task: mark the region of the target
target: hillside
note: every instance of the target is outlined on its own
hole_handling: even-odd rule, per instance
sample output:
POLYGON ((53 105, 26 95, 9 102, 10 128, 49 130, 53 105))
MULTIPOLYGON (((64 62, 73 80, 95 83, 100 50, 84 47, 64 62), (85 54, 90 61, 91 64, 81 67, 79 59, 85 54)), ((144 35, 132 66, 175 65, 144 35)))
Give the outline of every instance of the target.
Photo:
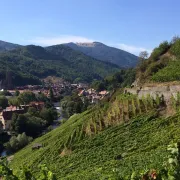
MULTIPOLYGON (((167 118, 162 116, 159 108, 165 107, 163 100, 158 97, 154 100, 150 97, 144 98, 141 100, 134 95, 119 95, 118 90, 111 98, 110 102, 103 102, 92 109, 80 114, 74 115, 67 121, 58 128, 43 136, 37 139, 31 144, 26 147, 22 150, 15 154, 11 166, 16 170, 22 166, 27 166, 38 176, 38 172, 36 170, 39 164, 46 164, 51 171, 55 173, 57 179, 130 179, 133 172, 137 176, 148 171, 147 170, 155 169, 159 171, 163 168, 163 164, 167 161, 168 157, 167 145, 173 142, 177 142, 179 139, 180 131, 179 129, 180 123, 177 119, 180 117, 179 113, 167 118), (44 145, 41 149, 33 151, 32 147, 34 143, 41 143, 44 145)), ((177 100, 177 107, 179 107, 179 99, 177 100)))
MULTIPOLYGON (((95 106, 80 114, 76 114, 71 117, 58 128, 40 137, 23 149, 16 153, 10 165, 16 171, 23 166, 28 166, 38 178, 38 168, 39 164, 46 164, 51 171, 55 173, 57 179, 88 179, 128 179, 143 179, 148 180, 149 172, 154 171, 156 176, 162 175, 160 180, 176 175, 176 169, 167 170, 167 162, 172 164, 172 168, 179 163, 171 159, 167 148, 169 144, 178 143, 180 134, 180 113, 179 115, 180 103, 179 82, 171 82, 175 80, 178 81, 179 75, 177 70, 179 62, 179 54, 180 40, 176 38, 176 41, 161 43, 159 47, 154 49, 148 60, 142 61, 140 65, 136 68, 136 80, 141 85, 136 88, 122 89, 118 89, 108 97, 95 106), (33 143, 42 143, 43 147, 38 150, 32 150, 33 143), (158 77, 155 81, 154 77, 158 77), (148 87, 145 85, 149 83, 148 87)), ((56 51, 56 56, 63 55, 66 57, 58 46, 48 48, 48 52, 56 51)), ((115 82, 123 83, 119 77, 123 72, 112 77, 110 81, 104 80, 107 84, 113 82, 117 79, 115 82)), ((180 179, 178 174, 175 179, 180 179)), ((123 77, 128 77, 125 73, 123 77)), ((129 76, 132 78, 133 73, 129 76)))
POLYGON ((159 46, 155 48, 148 59, 144 61, 142 61, 140 65, 138 65, 136 72, 136 81, 139 86, 145 83, 155 83, 164 82, 179 81, 180 79, 180 75, 179 71, 180 63, 180 38, 176 37, 170 42, 166 41, 162 42, 159 46))
POLYGON ((0 40, 0 52, 7 51, 15 49, 22 46, 15 44, 3 41, 0 40))
POLYGON ((92 43, 71 43, 63 44, 67 46, 68 46, 77 51, 83 52, 83 53, 87 55, 103 61, 110 62, 115 64, 121 67, 128 68, 137 66, 136 65, 138 60, 137 56, 117 48, 111 47, 99 42, 94 42, 92 43))
POLYGON ((12 85, 38 84, 40 83, 39 79, 44 78, 50 75, 56 76, 73 82, 73 81, 77 82, 78 81, 90 82, 94 79, 101 79, 109 74, 110 74, 119 70, 119 67, 113 64, 100 61, 97 60, 83 54, 84 53, 77 52, 70 48, 65 46, 58 46, 56 49, 56 46, 49 47, 45 49, 39 46, 30 45, 28 46, 22 47, 11 51, 0 53, 0 78, 5 80, 6 70, 10 73, 12 85))

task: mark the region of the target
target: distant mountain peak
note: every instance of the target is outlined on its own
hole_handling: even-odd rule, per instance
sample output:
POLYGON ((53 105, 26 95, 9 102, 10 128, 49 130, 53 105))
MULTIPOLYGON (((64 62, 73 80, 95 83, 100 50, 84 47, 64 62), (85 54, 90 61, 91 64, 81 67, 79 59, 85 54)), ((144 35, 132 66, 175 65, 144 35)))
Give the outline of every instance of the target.
POLYGON ((68 46, 73 49, 77 51, 83 52, 85 54, 94 58, 99 59, 99 60, 113 63, 121 67, 127 68, 136 66, 138 60, 137 56, 123 50, 108 46, 100 42, 96 42, 84 42, 72 43, 74 42, 63 44, 66 46, 68 46))
POLYGON ((100 45, 101 47, 102 45, 105 46, 103 43, 97 42, 78 42, 74 44, 78 45, 76 46, 89 47, 95 47, 100 45))
POLYGON ((92 42, 87 42, 81 43, 80 42, 76 43, 77 46, 90 47, 94 47, 96 45, 92 42))

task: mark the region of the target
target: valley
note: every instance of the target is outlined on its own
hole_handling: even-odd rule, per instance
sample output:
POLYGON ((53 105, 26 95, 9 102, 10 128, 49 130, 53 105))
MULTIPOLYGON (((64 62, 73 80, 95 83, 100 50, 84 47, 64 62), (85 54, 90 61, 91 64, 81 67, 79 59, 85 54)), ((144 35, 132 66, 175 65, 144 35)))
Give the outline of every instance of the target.
POLYGON ((180 1, 176 0, 171 1, 157 0, 151 1, 85 0, 52 0, 40 1, 34 0, 26 1, 0 0, 0 7, 0 133, 0 180, 180 180, 180 38, 179 33, 180 1))
MULTIPOLYGON (((19 172, 22 168, 26 180, 27 167, 31 177, 40 178, 42 174, 42 168, 45 168, 44 175, 51 174, 51 179, 88 179, 126 179, 142 179, 147 180, 169 178, 179 179, 180 175, 177 173, 180 166, 179 159, 180 113, 180 86, 178 69, 180 50, 180 38, 175 38, 177 39, 169 42, 165 41, 155 48, 149 57, 145 56, 140 56, 138 65, 134 68, 125 69, 113 64, 96 60, 91 60, 91 58, 81 53, 63 45, 50 46, 45 48, 34 46, 23 47, 8 52, 8 54, 0 54, 4 57, 16 57, 19 64, 17 68, 22 68, 21 63, 28 63, 33 67, 35 63, 39 62, 44 66, 42 73, 39 68, 37 72, 33 68, 33 72, 27 67, 26 72, 31 72, 33 76, 37 78, 40 84, 26 85, 26 84, 15 86, 15 89, 2 90, 1 101, 2 107, 2 114, 9 110, 13 112, 16 106, 16 116, 15 112, 10 119, 11 123, 4 123, 2 127, 7 127, 11 135, 4 145, 7 149, 11 150, 11 156, 7 156, 8 166, 2 163, 0 167, 8 169, 12 167, 13 171, 9 176, 19 176, 19 172), (59 67, 59 61, 63 66, 62 70, 71 71, 67 78, 58 74, 59 68, 55 74, 43 72, 45 67, 51 65, 53 70, 59 67), (77 76, 76 68, 81 69, 77 76), (9 98, 9 94, 14 95, 9 98), (25 112, 18 112, 21 110, 25 112)), ((14 60, 8 58, 9 63, 14 63, 14 60)), ((1 161, 6 161, 6 155, 1 161)), ((7 88, 7 84, 3 84, 7 88)))
MULTIPOLYGON (((137 66, 136 71, 136 81, 132 74, 121 71, 115 75, 93 83, 92 86, 100 90, 105 87, 110 89, 110 94, 93 106, 80 113, 72 114, 67 121, 63 123, 58 127, 50 132, 36 139, 31 143, 15 154, 10 166, 17 172, 20 164, 24 167, 28 162, 28 166, 37 177, 40 175, 37 170, 39 164, 45 164, 53 172, 57 179, 129 179, 133 176, 139 180, 143 176, 151 177, 152 173, 161 179, 168 176, 172 164, 164 166, 165 162, 168 162, 169 154, 168 145, 176 146, 172 143, 178 143, 180 134, 179 113, 180 104, 179 91, 180 86, 178 80, 174 81, 169 80, 161 83, 154 81, 151 77, 155 75, 150 72, 145 83, 142 75, 146 75, 147 68, 143 68, 144 63, 148 63, 148 68, 152 66, 160 69, 150 69, 156 73, 168 67, 171 60, 169 55, 169 63, 163 62, 162 57, 174 46, 180 43, 179 39, 173 44, 171 44, 161 52, 159 57, 154 60, 152 58, 154 51, 150 57, 137 66), (39 150, 33 151, 32 147, 35 143, 43 144, 39 150), (122 84, 129 78, 129 84, 122 84), (158 63, 162 63, 160 67, 158 63)), ((168 77, 170 71, 166 70, 167 73, 163 75, 168 77)), ((175 60, 173 55, 173 62, 175 60)))

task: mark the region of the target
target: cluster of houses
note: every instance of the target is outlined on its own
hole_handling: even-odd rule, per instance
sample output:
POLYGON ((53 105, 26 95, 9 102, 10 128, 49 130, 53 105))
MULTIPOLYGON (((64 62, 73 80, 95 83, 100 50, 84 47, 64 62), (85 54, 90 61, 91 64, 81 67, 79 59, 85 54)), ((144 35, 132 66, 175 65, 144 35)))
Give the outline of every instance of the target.
MULTIPOLYGON (((58 82, 52 83, 48 82, 43 85, 29 85, 17 87, 16 89, 21 93, 28 91, 30 91, 34 93, 35 94, 43 93, 45 96, 49 97, 50 95, 50 88, 52 89, 54 96, 55 97, 59 97, 62 91, 66 91, 68 89, 72 90, 75 89, 79 90, 83 89, 87 89, 88 87, 88 85, 83 83, 73 84, 72 84, 68 82, 58 82)), ((13 95, 14 95, 16 91, 14 90, 7 90, 13 95)))
POLYGON ((9 130, 10 128, 11 123, 12 121, 12 117, 13 113, 19 114, 23 114, 27 112, 29 107, 33 107, 37 109, 38 110, 39 110, 43 109, 45 105, 44 102, 32 102, 27 105, 20 105, 19 107, 13 106, 6 107, 6 109, 4 109, 0 108, 0 120, 3 126, 4 131, 5 130, 9 130))
POLYGON ((110 93, 109 92, 105 90, 103 91, 98 92, 94 89, 90 88, 91 89, 86 89, 88 90, 84 89, 80 90, 79 94, 77 95, 82 96, 88 97, 86 98, 92 103, 97 103, 101 100, 106 96, 110 93))
MULTIPOLYGON (((89 89, 87 84, 80 83, 76 84, 72 84, 68 82, 57 82, 53 83, 47 82, 43 85, 33 85, 35 86, 30 85, 18 87, 16 89, 21 93, 29 91, 33 92, 35 94, 43 93, 45 96, 49 97, 50 95, 50 88, 52 89, 54 96, 54 97, 58 97, 61 93, 61 91, 65 91, 68 89, 72 90, 76 90, 80 93, 78 95, 81 97, 87 97, 90 103, 96 103, 100 101, 102 99, 109 94, 109 92, 105 90, 100 92, 98 92, 94 89, 91 88, 89 89)), ((38 110, 42 110, 40 109, 44 108, 44 102, 31 102, 30 104, 26 105, 21 105, 18 107, 12 106, 8 107, 5 109, 0 108, 0 121, 2 122, 4 131, 5 130, 8 130, 10 127, 12 116, 13 113, 22 114, 26 113, 29 107, 34 107, 38 110)), ((8 90, 12 95, 13 96, 15 94, 16 90, 8 90)))

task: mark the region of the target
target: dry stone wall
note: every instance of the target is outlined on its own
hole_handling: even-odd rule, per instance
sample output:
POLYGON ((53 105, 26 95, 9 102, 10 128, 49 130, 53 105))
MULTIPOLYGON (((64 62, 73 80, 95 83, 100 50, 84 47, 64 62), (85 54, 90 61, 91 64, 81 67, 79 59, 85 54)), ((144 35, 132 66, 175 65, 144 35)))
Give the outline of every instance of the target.
POLYGON ((148 95, 149 95, 154 98, 156 98, 158 96, 163 96, 165 101, 169 101, 173 95, 174 98, 177 98, 177 93, 180 92, 180 84, 178 85, 158 85, 150 86, 146 86, 139 88, 138 87, 134 88, 125 88, 124 93, 128 93, 135 94, 140 98, 145 97, 148 95))

